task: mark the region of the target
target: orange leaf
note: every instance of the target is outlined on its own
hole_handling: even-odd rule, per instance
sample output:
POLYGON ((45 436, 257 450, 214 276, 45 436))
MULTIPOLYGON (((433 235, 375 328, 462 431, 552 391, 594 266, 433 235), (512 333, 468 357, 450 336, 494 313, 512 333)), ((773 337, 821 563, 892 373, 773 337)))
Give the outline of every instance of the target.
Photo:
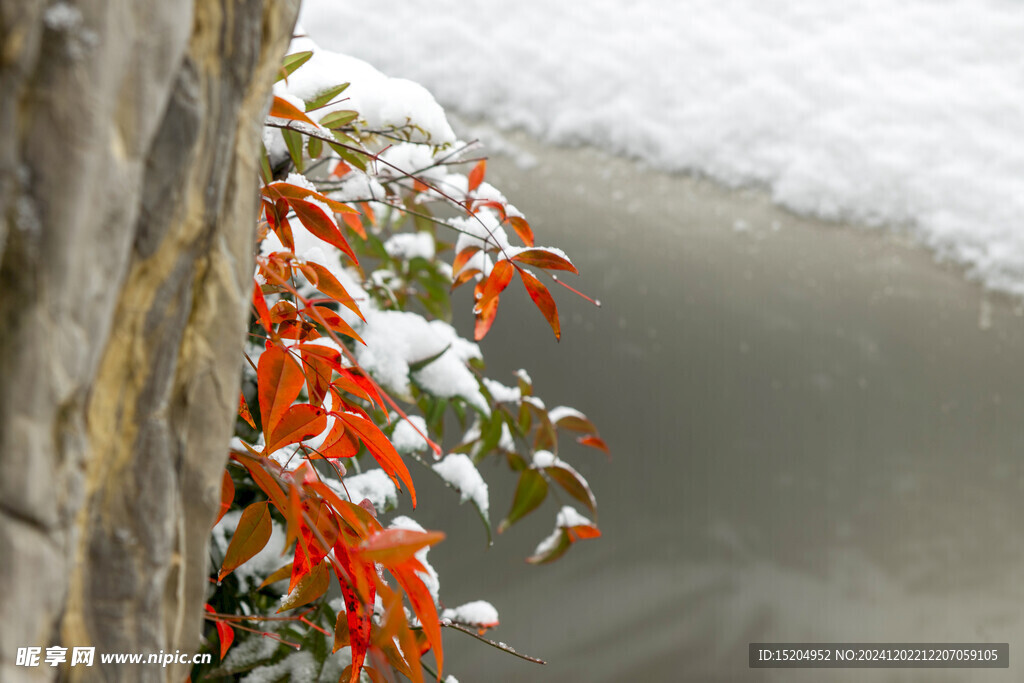
POLYGON ((231 475, 229 471, 225 469, 222 476, 221 505, 215 525, 220 522, 231 506, 233 502, 235 494, 235 486, 231 475))
POLYGON ((483 181, 486 170, 486 160, 482 158, 474 167, 468 175, 468 191, 472 192, 478 188, 483 181))
POLYGON ((274 182, 265 186, 262 190, 264 196, 276 200, 307 199, 311 197, 326 204, 334 213, 358 215, 358 210, 316 191, 285 182, 274 182))
POLYGON ((260 357, 257 370, 258 391, 262 423, 262 428, 267 435, 271 434, 286 411, 299 395, 305 380, 301 367, 287 352, 277 345, 271 345, 260 357))
POLYGON ((303 310, 303 314, 312 322, 323 324, 339 333, 354 339, 365 344, 361 337, 354 330, 339 314, 332 310, 323 306, 310 306, 303 310))
POLYGON ((443 654, 440 624, 432 596, 417 573, 408 567, 407 563, 389 569, 407 595, 413 611, 420 621, 424 632, 433 650, 439 673, 443 670, 443 654))
POLYGON ((499 260, 494 266, 490 274, 484 283, 482 290, 481 296, 476 303, 477 307, 482 309, 489 303, 492 298, 496 298, 508 285, 514 275, 515 267, 507 260, 499 260))
POLYGON ((532 248, 520 252, 511 257, 511 260, 549 270, 563 270, 578 274, 577 269, 565 258, 553 252, 543 248, 532 248))
POLYGON ((296 443, 319 434, 325 430, 327 425, 326 412, 323 408, 308 404, 298 404, 290 407, 284 414, 271 434, 267 436, 267 452, 271 453, 289 444, 296 443))
POLYGON ((238 413, 241 418, 254 429, 257 427, 247 405, 244 395, 244 393, 240 392, 238 413))
POLYGON ((499 302, 499 296, 494 296, 483 306, 477 306, 477 312, 474 330, 474 339, 478 341, 482 340, 489 331, 495 319, 499 302))
POLYGON ((287 508, 287 500, 283 491, 277 482, 263 467, 257 459, 236 458, 236 460, 245 466, 253 480, 267 495, 270 500, 283 514, 287 508))
POLYGON ((362 223, 362 219, 358 213, 344 213, 342 217, 347 226, 364 240, 367 240, 367 235, 362 223))
POLYGON ((463 249, 457 254, 452 265, 452 272, 457 275, 461 270, 472 257, 480 251, 480 247, 476 246, 471 246, 463 249))
POLYGON ((265 329, 270 333, 271 327, 270 314, 263 294, 259 283, 254 281, 254 287, 253 291, 252 302, 260 322, 265 329))
POLYGON ((531 228, 528 222, 523 217, 515 216, 510 219, 513 228, 522 241, 529 247, 534 247, 534 236, 531 228))
POLYGON ((269 113, 270 116, 303 122, 314 126, 316 125, 307 115, 285 99, 275 96, 272 103, 269 113))
POLYGON ((347 241, 342 234, 335 221, 318 206, 308 201, 297 199, 288 199, 289 202, 303 226, 316 237, 336 247, 349 256, 354 263, 358 264, 358 260, 347 241))
POLYGON ((596 526, 589 525, 576 525, 578 526, 568 527, 567 531, 572 541, 591 539, 600 537, 601 533, 596 526))
POLYGON ((577 439, 577 443, 587 446, 593 447, 603 451, 608 455, 609 450, 605 442, 600 438, 596 436, 584 436, 577 439))
MULTIPOLYGON (((221 620, 215 618, 214 624, 218 633, 218 637, 220 642, 220 658, 223 660, 234 639, 234 630, 230 625, 221 620)), ((213 614, 217 614, 211 605, 208 602, 205 606, 205 610, 213 614)))
POLYGON ((323 595, 329 586, 330 580, 329 570, 326 564, 320 563, 307 575, 297 585, 283 600, 277 612, 289 610, 309 603, 323 595))
POLYGON ((521 268, 519 272, 525 286, 531 298, 535 304, 542 313, 552 328, 557 340, 560 340, 560 325, 556 306, 553 299, 545 286, 536 277, 521 268))
POLYGON ((271 518, 267 501, 261 501, 250 505, 243 511, 237 527, 226 551, 217 580, 221 580, 235 569, 253 557, 265 547, 271 536, 272 529, 271 518))
POLYGON ((321 264, 309 261, 306 265, 317 275, 316 282, 303 271, 312 284, 320 291, 351 310, 365 322, 365 319, 355 301, 332 273, 321 264))
POLYGON ((378 563, 388 566, 403 562, 414 556, 416 552, 425 547, 431 546, 443 540, 446 535, 442 532, 423 532, 406 529, 397 529, 393 528, 383 530, 362 542, 359 548, 359 555, 364 560, 378 563))
POLYGON ((400 487, 399 479, 408 486, 412 505, 416 507, 416 496, 410 473, 399 455, 390 442, 377 426, 364 418, 348 413, 332 413, 344 421, 349 428, 357 435, 371 454, 393 481, 400 487))
POLYGON ((469 268, 461 271, 455 278, 451 287, 451 292, 468 282, 481 272, 479 269, 473 268, 469 268))

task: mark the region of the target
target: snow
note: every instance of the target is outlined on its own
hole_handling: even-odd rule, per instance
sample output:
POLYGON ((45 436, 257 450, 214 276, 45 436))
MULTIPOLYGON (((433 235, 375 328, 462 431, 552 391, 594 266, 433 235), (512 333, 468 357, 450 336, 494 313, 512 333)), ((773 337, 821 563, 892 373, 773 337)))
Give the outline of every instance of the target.
MULTIPOLYGON (((437 572, 430 564, 426 558, 431 546, 426 546, 415 553, 415 557, 424 567, 426 571, 417 573, 423 581, 431 595, 436 605, 439 600, 439 580, 437 572)), ((398 516, 392 520, 388 528, 393 528, 424 532, 425 530, 418 522, 406 516, 398 516)))
POLYGON ((459 453, 453 453, 446 456, 442 461, 435 463, 432 467, 443 479, 457 489, 461 494, 460 503, 471 499, 479 510, 482 516, 487 517, 489 510, 489 492, 487 484, 482 478, 473 462, 467 455, 459 453))
MULTIPOLYGON (((412 140, 440 145, 455 142, 455 136, 441 108, 430 93, 421 85, 401 78, 390 78, 360 59, 320 48, 315 41, 306 38, 298 38, 292 41, 289 52, 313 51, 313 56, 285 80, 279 81, 274 87, 274 95, 309 100, 328 89, 347 81, 351 85, 331 104, 316 111, 311 118, 318 120, 335 110, 356 110, 369 129, 378 130, 415 124, 412 140)), ((303 29, 297 28, 295 33, 301 33, 303 29)), ((300 102, 298 105, 301 111, 304 107, 300 102)))
POLYGON ((519 387, 509 387, 489 378, 485 378, 483 382, 495 402, 502 403, 515 403, 519 401, 521 397, 521 393, 519 387))
POLYGON ((425 420, 421 416, 410 415, 408 420, 402 419, 396 423, 391 439, 392 444, 399 453, 404 455, 425 452, 429 446, 422 436, 428 433, 425 420))
POLYGON ((410 377, 433 395, 444 398, 461 397, 474 407, 486 413, 489 407, 481 392, 475 376, 466 364, 469 359, 482 357, 478 346, 459 337, 452 326, 440 320, 428 321, 418 314, 404 311, 375 311, 364 308, 367 321, 365 326, 357 328, 366 345, 357 345, 356 355, 360 365, 372 373, 376 379, 399 396, 406 397, 411 396, 410 377), (444 353, 421 369, 412 372, 410 366, 443 352, 444 353))
POLYGON ((384 248, 390 257, 403 260, 410 260, 417 257, 429 260, 434 258, 435 250, 434 237, 428 232, 416 232, 414 233, 399 233, 392 236, 384 243, 384 248))
POLYGON ((940 256, 958 261, 989 286, 1024 295, 1024 72, 1018 55, 1024 12, 1013 0, 796 0, 690 0, 670 6, 659 0, 592 0, 582 12, 575 3, 551 3, 543 0, 435 1, 427 13, 417 3, 383 0, 372 4, 306 0, 300 21, 320 44, 368 60, 384 72, 421 82, 446 106, 469 117, 483 117, 502 128, 517 127, 555 143, 588 143, 669 170, 702 173, 732 186, 751 185, 767 188, 776 202, 802 214, 908 231, 940 256), (380 31, 385 22, 402 30, 380 31))
POLYGON ((587 420, 586 416, 581 412, 571 407, 565 406, 558 406, 548 411, 549 418, 552 423, 557 423, 564 418, 571 417, 577 418, 583 420, 587 420))
POLYGON ((242 683, 273 683, 279 680, 314 681, 318 678, 318 668, 312 652, 308 651, 294 651, 280 661, 269 665, 257 667, 241 679, 242 683))
POLYGON ((560 461, 554 454, 546 450, 538 450, 533 455, 533 466, 537 468, 543 468, 553 466, 560 461))
POLYGON ((576 526, 592 526, 592 522, 582 515, 576 510, 569 506, 563 506, 556 517, 556 526, 562 528, 568 528, 576 526))
POLYGON ((499 623, 499 616, 495 607, 489 602, 482 600, 478 600, 463 604, 453 609, 445 609, 442 613, 441 617, 457 623, 481 626, 492 626, 499 623))
POLYGON ((341 497, 357 504, 364 499, 369 499, 379 514, 383 514, 386 510, 396 508, 398 504, 398 494, 394 483, 383 470, 376 468, 359 474, 349 475, 344 478, 344 488, 338 480, 326 479, 326 483, 341 497), (346 494, 346 490, 351 494, 351 498, 346 494))

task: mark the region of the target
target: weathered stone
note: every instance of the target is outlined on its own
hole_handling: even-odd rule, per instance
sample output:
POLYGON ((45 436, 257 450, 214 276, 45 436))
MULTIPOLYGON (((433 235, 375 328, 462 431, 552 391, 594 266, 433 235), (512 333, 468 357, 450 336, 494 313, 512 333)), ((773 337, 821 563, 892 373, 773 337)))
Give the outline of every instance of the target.
MULTIPOLYGON (((193 652, 197 649, 206 587, 207 544, 235 410, 251 272, 257 152, 270 87, 294 23, 298 0, 84 0, 76 3, 0 0, 0 289, 0 548, 0 681, 47 680, 57 675, 52 667, 20 668, 13 662, 18 646, 95 646, 98 652, 193 652)), ((73 680, 182 680, 186 668, 124 667, 66 669, 73 680)))

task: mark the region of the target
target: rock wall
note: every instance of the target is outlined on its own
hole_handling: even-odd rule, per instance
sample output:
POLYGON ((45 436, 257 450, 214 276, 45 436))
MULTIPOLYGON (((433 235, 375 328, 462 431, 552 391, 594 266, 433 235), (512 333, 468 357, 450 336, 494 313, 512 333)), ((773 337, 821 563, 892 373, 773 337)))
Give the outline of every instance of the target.
MULTIPOLYGON (((0 0, 0 364, 0 681, 52 680, 55 668, 15 666, 18 646, 95 646, 98 652, 194 652, 198 646, 207 576, 207 540, 219 498, 220 477, 236 409, 252 262, 260 122, 297 13, 298 0, 84 0, 78 3, 0 0)), ((65 669, 72 680, 183 680, 188 667, 101 667, 65 669)))

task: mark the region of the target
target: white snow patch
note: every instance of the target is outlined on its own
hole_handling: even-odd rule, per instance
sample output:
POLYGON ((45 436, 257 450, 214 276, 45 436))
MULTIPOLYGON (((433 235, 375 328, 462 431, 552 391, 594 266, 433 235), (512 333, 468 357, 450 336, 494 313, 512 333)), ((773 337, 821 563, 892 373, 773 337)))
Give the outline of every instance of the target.
POLYGON ((698 0, 668 5, 660 0, 592 0, 584 13, 574 4, 538 0, 494 0, 467 11, 461 0, 435 0, 427 16, 415 2, 381 0, 372 4, 309 0, 303 4, 303 23, 322 44, 371 61, 380 69, 424 83, 442 102, 468 117, 485 117, 500 128, 519 128, 558 143, 589 143, 673 171, 698 171, 730 185, 766 186, 777 203, 801 213, 871 225, 904 226, 941 257, 959 261, 990 287, 1024 295, 1024 144, 1024 74, 1018 57, 1024 14, 1014 0, 818 0, 810 3, 773 0, 698 0), (374 30, 386 21, 402 31, 374 30))
POLYGON ((410 415, 408 420, 402 419, 397 422, 391 438, 392 444, 399 453, 404 455, 414 453, 424 452, 429 448, 428 444, 421 434, 426 435, 428 432, 425 420, 421 416, 410 415))
POLYGON ((458 623, 481 626, 491 626, 499 623, 499 614, 495 607, 489 602, 482 600, 478 600, 463 604, 454 608, 445 609, 442 613, 442 618, 458 623))
POLYGON ((430 261, 435 255, 435 246, 433 234, 423 232, 415 233, 399 233, 392 236, 384 243, 384 247, 389 256, 396 259, 409 260, 419 257, 430 261))
POLYGON ((432 467, 444 480, 456 488, 461 494, 460 503, 470 499, 479 509, 484 517, 488 517, 489 509, 489 489, 473 462, 467 455, 459 453, 453 453, 446 456, 442 461, 435 463, 432 467))
POLYGON ((324 480, 339 496, 357 504, 364 499, 369 499, 379 514, 383 514, 386 510, 396 508, 398 504, 398 494, 394 483, 383 469, 375 468, 359 474, 349 475, 344 478, 344 488, 338 480, 330 479, 324 480))

